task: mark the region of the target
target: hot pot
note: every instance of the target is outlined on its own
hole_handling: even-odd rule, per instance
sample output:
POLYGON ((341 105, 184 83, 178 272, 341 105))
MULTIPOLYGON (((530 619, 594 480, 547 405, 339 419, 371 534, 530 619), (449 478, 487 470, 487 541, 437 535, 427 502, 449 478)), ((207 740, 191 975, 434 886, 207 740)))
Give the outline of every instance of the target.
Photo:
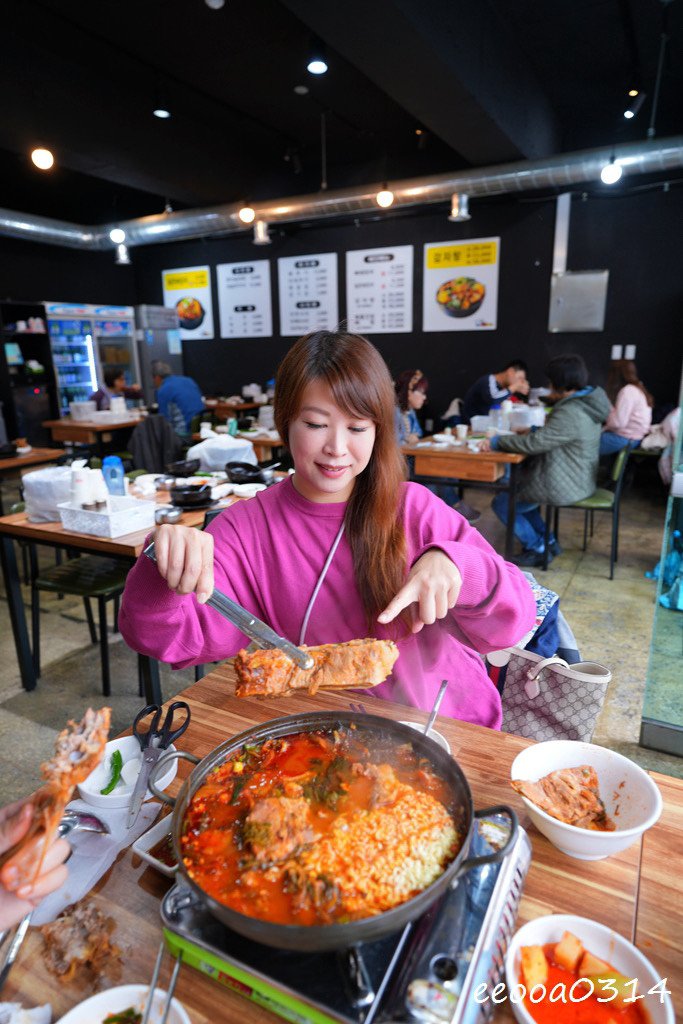
POLYGON ((470 788, 462 770, 454 759, 435 742, 411 728, 383 717, 349 712, 334 713, 327 711, 299 714, 273 720, 245 731, 221 744, 202 760, 184 751, 169 752, 157 763, 165 766, 167 757, 185 758, 196 765, 175 799, 155 787, 156 765, 150 777, 149 787, 157 798, 174 807, 171 828, 179 875, 216 918, 229 928, 257 942, 282 949, 306 951, 316 951, 347 948, 363 942, 372 941, 396 931, 420 916, 449 888, 456 886, 460 877, 472 867, 501 860, 513 844, 517 834, 517 820, 513 810, 503 804, 474 811, 470 788), (353 724, 366 730, 381 732, 398 743, 410 743, 418 753, 428 758, 449 786, 456 827, 464 838, 460 851, 438 879, 417 895, 396 907, 364 919, 350 922, 305 926, 272 923, 237 912, 213 899, 189 876, 182 862, 180 840, 186 810, 192 798, 209 774, 246 743, 252 744, 301 732, 331 729, 353 724), (490 855, 467 858, 476 820, 503 813, 511 820, 511 830, 505 846, 490 855))

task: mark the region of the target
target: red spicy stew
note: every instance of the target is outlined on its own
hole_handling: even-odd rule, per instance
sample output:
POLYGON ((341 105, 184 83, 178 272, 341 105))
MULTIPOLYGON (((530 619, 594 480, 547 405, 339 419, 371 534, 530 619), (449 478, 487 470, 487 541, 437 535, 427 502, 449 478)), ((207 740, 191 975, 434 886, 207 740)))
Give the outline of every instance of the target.
POLYGON ((456 823, 449 785, 410 743, 398 743, 393 736, 352 727, 306 732, 244 746, 210 773, 192 798, 185 813, 181 837, 182 860, 189 875, 211 898, 241 913, 274 923, 308 925, 348 921, 369 917, 404 902, 431 884, 455 857, 464 839, 456 823))

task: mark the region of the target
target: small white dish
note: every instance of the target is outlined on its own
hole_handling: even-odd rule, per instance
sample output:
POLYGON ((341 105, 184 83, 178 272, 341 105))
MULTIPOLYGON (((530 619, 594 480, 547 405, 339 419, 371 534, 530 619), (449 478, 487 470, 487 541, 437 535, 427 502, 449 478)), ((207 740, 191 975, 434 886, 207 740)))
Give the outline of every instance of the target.
MULTIPOLYGON (((127 806, 131 798, 139 770, 141 757, 140 745, 134 736, 126 736, 107 742, 103 759, 84 781, 78 784, 79 795, 86 802, 99 808, 122 808, 127 806), (104 795, 100 791, 106 787, 111 777, 111 757, 115 750, 120 750, 123 762, 122 776, 110 794, 104 795)), ((164 790, 170 784, 177 774, 178 760, 174 758, 170 760, 166 771, 159 775, 156 784, 160 790, 164 790)), ((151 799, 153 795, 148 788, 145 800, 151 799)), ((169 745, 169 752, 175 750, 175 746, 169 745)))
MULTIPOLYGON (((433 728, 432 727, 426 735, 440 746, 450 755, 450 745, 443 735, 433 728)), ((424 723, 405 720, 407 721, 401 721, 400 723, 413 729, 418 732, 424 734, 424 723)))
MULTIPOLYGON (((130 984, 107 989, 96 994, 79 1003, 60 1018, 58 1024, 93 1024, 104 1020, 108 1015, 121 1012, 131 1006, 139 1012, 143 1012, 149 989, 149 984, 130 984)), ((191 1024, 190 1017, 180 1002, 173 997, 166 1024, 191 1024)), ((165 990, 156 989, 149 1018, 149 1024, 160 1024, 166 996, 165 990)))
POLYGON ((454 435, 450 434, 440 433, 432 435, 432 440, 438 443, 450 444, 454 443, 456 439, 454 435))
POLYGON ((647 993, 662 981, 660 974, 636 947, 612 929, 589 919, 573 915, 546 915, 530 921, 517 931, 510 941, 505 958, 505 968, 509 995, 516 994, 510 1000, 511 1009, 519 1024, 536 1024, 519 997, 521 991, 515 987, 523 983, 521 973, 521 950, 522 946, 543 945, 559 942, 566 930, 580 939, 586 950, 608 963, 618 972, 629 978, 638 980, 637 992, 645 997, 637 1003, 646 1009, 650 1024, 674 1024, 675 1018, 671 997, 657 990, 653 995, 647 993))
POLYGON ((16 454, 20 456, 28 455, 32 450, 32 446, 28 445, 26 446, 16 447, 16 454))
POLYGON ((662 797, 656 784, 639 765, 617 752, 591 743, 566 740, 553 740, 533 744, 519 753, 511 765, 511 780, 535 781, 556 770, 587 765, 593 767, 597 775, 599 792, 609 817, 615 822, 616 829, 610 832, 590 830, 563 822, 551 816, 525 797, 521 797, 533 823, 560 851, 573 858, 584 860, 602 859, 627 848, 639 839, 646 830, 656 823, 662 812, 662 797))
POLYGON ((131 847, 133 851, 157 870, 172 878, 177 870, 178 865, 169 865, 152 855, 150 851, 170 833, 172 828, 172 815, 166 815, 135 841, 131 847))

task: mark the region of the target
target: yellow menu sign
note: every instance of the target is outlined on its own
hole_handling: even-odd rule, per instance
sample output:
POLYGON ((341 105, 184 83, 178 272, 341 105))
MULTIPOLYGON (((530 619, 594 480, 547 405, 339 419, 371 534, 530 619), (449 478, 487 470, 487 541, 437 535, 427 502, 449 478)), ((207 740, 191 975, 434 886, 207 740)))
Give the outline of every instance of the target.
POLYGON ((163 285, 166 290, 183 290, 207 287, 209 284, 209 274, 208 269, 197 269, 199 270, 179 271, 171 271, 164 273, 163 285))
POLYGON ((426 269, 455 269, 463 267, 481 266, 496 264, 498 257, 498 251, 497 238, 484 241, 432 246, 427 246, 426 261, 426 269))

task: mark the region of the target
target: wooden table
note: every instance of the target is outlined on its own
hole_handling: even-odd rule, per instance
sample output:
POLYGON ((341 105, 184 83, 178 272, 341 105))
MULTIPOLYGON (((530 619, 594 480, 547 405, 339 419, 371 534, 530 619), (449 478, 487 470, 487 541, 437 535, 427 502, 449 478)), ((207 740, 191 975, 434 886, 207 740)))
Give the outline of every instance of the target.
MULTIPOLYGON (((33 448, 28 454, 0 459, 0 476, 4 476, 27 467, 34 467, 56 461, 64 455, 64 449, 46 448, 33 448)), ((4 509, 2 501, 2 493, 0 489, 0 516, 4 514, 4 509)))
POLYGON ((519 471, 519 465, 526 459, 525 455, 500 451, 472 452, 464 445, 439 445, 426 439, 421 443, 410 446, 402 445, 402 452, 414 461, 411 478, 423 482, 435 482, 459 484, 462 480, 492 486, 499 490, 508 490, 508 516, 504 552, 505 558, 509 560, 514 553, 514 522, 519 471), (510 469, 508 481, 504 479, 506 466, 510 469))
POLYGON ((91 420, 74 420, 69 417, 64 417, 60 419, 44 421, 42 425, 49 428, 53 440, 92 445, 96 448, 98 455, 102 456, 104 449, 103 445, 112 441, 112 434, 117 431, 131 430, 141 422, 141 418, 125 415, 120 421, 106 422, 91 420))
MULTIPOLYGON (((664 812, 659 822, 634 846, 603 861, 583 862, 563 856, 532 826, 520 797, 508 785, 511 761, 529 741, 439 716, 437 726, 447 739, 472 788, 475 807, 482 808, 502 802, 511 804, 532 841, 533 857, 520 906, 518 924, 548 913, 576 913, 610 926, 638 945, 667 981, 680 1007, 683 994, 683 897, 678 877, 680 852, 683 847, 683 781, 652 773, 664 796, 664 812)), ((157 904, 171 882, 126 850, 95 888, 95 903, 117 923, 114 938, 121 951, 121 977, 87 985, 60 982, 43 967, 42 938, 31 928, 3 993, 5 999, 23 1001, 27 1007, 51 1001, 55 1020, 79 1001, 110 984, 148 982, 162 933, 157 904)), ((271 718, 312 710, 347 710, 352 696, 329 692, 263 700, 239 700, 234 697, 234 676, 227 662, 177 696, 191 705, 192 723, 177 746, 202 757, 232 735, 271 718)), ((180 970, 176 994, 190 1014, 193 1024, 244 1024, 273 1024, 277 1019, 264 1009, 187 966, 180 970)), ((423 712, 364 696, 366 711, 395 719, 427 719, 423 712)), ((190 766, 181 760, 178 775, 168 792, 176 793, 190 766)), ((497 1008, 495 1021, 513 1021, 507 1003, 497 1008)), ((167 956, 160 983, 165 988, 170 974, 170 960, 167 956)))
POLYGON ((219 419, 226 420, 240 414, 251 410, 260 408, 260 403, 240 401, 241 402, 229 402, 222 400, 217 400, 205 399, 205 406, 219 419))
MULTIPOLYGON (((27 691, 35 688, 36 680, 13 540, 20 539, 35 543, 122 559, 132 563, 141 553, 149 528, 115 538, 102 538, 65 529, 60 522, 33 523, 28 521, 26 512, 0 517, 0 556, 22 685, 27 691)), ((147 694, 151 702, 158 702, 160 698, 158 666, 153 660, 144 658, 140 664, 147 694)), ((180 524, 187 526, 200 526, 204 523, 205 510, 183 512, 180 524)), ((160 503, 169 503, 167 492, 157 492, 156 500, 160 503)))

